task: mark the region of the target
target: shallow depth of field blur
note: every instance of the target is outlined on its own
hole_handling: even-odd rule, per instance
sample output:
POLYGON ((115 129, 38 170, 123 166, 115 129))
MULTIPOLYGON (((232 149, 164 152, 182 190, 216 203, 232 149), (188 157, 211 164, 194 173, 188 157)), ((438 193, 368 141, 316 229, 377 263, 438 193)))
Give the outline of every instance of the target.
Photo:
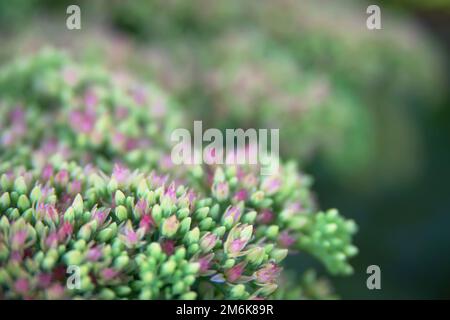
MULTIPOLYGON (((360 227, 355 242, 360 254, 350 261, 355 270, 354 276, 333 278, 336 291, 341 298, 450 298, 450 187, 450 96, 448 92, 450 41, 450 4, 445 0, 423 1, 376 1, 381 8, 382 30, 367 30, 366 25, 366 7, 373 2, 340 0, 320 1, 316 0, 210 1, 206 0, 102 1, 0 0, 0 65, 8 63, 12 58, 38 51, 45 47, 62 48, 81 62, 104 65, 111 70, 127 70, 142 78, 154 81, 176 100, 186 114, 185 125, 189 128, 194 120, 204 120, 204 126, 218 128, 280 128, 280 157, 297 160, 305 171, 314 177, 314 190, 322 207, 336 207, 347 217, 355 220, 360 227), (66 29, 66 7, 75 3, 81 6, 82 30, 66 29), (381 266, 382 290, 368 290, 366 286, 366 267, 373 264, 381 266)), ((291 256, 289 263, 294 269, 303 270, 309 263, 291 256)))

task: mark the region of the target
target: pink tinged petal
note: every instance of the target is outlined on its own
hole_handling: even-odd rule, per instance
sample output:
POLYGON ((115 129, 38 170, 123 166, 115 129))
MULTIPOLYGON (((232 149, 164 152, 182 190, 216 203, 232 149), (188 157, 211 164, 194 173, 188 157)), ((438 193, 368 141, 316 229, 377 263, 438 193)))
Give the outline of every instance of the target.
POLYGON ((271 223, 274 219, 274 215, 272 211, 267 209, 263 209, 259 214, 257 219, 260 223, 267 224, 271 223))
POLYGON ((234 198, 236 201, 246 201, 248 197, 248 192, 244 189, 239 190, 235 195, 234 198))
POLYGON ((152 106, 152 115, 156 117, 161 117, 165 115, 167 111, 167 107, 165 101, 161 98, 160 97, 152 106))
POLYGON ((56 283, 46 290, 48 298, 53 300, 62 299, 64 296, 64 287, 60 284, 58 283, 56 283))
POLYGON ((172 240, 166 240, 161 243, 162 250, 169 256, 173 254, 175 250, 175 242, 172 240))
POLYGON ((88 110, 91 110, 96 106, 98 102, 98 98, 94 91, 90 90, 86 92, 84 99, 85 104, 88 110))
POLYGON ((125 183, 126 182, 128 178, 130 173, 128 169, 125 167, 119 164, 115 164, 114 167, 112 175, 116 180, 119 184, 125 183))
POLYGON ((59 241, 63 242, 64 241, 70 236, 71 236, 73 231, 73 226, 69 223, 71 222, 64 222, 60 227, 58 231, 58 233, 59 241))
POLYGON ((175 201, 176 199, 176 195, 175 184, 173 183, 172 182, 166 190, 165 195, 169 197, 172 201, 175 201))
POLYGON ((281 187, 281 179, 280 179, 277 177, 267 177, 263 182, 261 187, 263 191, 270 195, 276 193, 281 187))
POLYGON ((48 164, 46 165, 45 165, 42 171, 42 178, 44 181, 48 181, 53 175, 53 166, 52 166, 48 164))
POLYGON ((52 275, 49 273, 40 273, 37 278, 39 287, 43 288, 47 288, 51 283, 52 279, 52 275))
POLYGON ((81 181, 77 180, 75 180, 70 184, 69 189, 70 193, 74 195, 81 193, 82 185, 81 186, 81 181))
POLYGON ((111 209, 109 208, 107 209, 103 209, 95 210, 93 217, 94 217, 94 220, 96 220, 99 226, 103 225, 110 212, 111 209))
POLYGON ((106 280, 111 280, 117 276, 120 273, 112 268, 107 268, 101 271, 101 276, 106 280))
POLYGON ((165 155, 161 158, 160 163, 160 165, 162 170, 167 170, 173 168, 174 165, 172 161, 171 156, 167 155, 165 155))
POLYGON ((128 109, 124 107, 117 107, 116 110, 115 115, 117 120, 121 120, 125 119, 128 115, 128 109))
POLYGON ((18 230, 18 231, 14 233, 11 240, 11 244, 13 248, 20 248, 24 245, 26 240, 28 236, 28 232, 25 230, 18 230))
POLYGON ((21 252, 19 251, 13 251, 10 256, 10 260, 13 261, 18 262, 22 262, 23 258, 23 256, 21 252))
POLYGON ((30 290, 29 281, 26 279, 22 278, 15 281, 14 286, 15 291, 20 294, 22 295, 26 295, 28 294, 30 290))
POLYGON ((234 206, 231 206, 227 208, 227 210, 224 215, 224 218, 232 217, 234 223, 236 223, 238 222, 240 218, 242 213, 240 209, 238 207, 234 206))
POLYGON ((235 282, 240 279, 242 275, 245 268, 246 264, 245 262, 242 262, 229 269, 225 272, 227 280, 230 282, 235 282))
POLYGON ((131 151, 138 148, 139 146, 139 140, 134 138, 125 138, 125 150, 130 151, 131 151))
POLYGON ((51 232, 47 237, 45 241, 45 244, 49 247, 53 247, 57 245, 58 243, 58 236, 57 232, 51 232))
POLYGON ((288 233, 287 231, 283 231, 280 235, 278 240, 282 247, 288 248, 288 247, 292 246, 295 242, 295 238, 288 233))
POLYGON ((137 88, 134 92, 133 96, 135 101, 138 105, 144 105, 147 101, 147 96, 145 90, 142 88, 137 88))
POLYGON ((151 228, 151 227, 155 226, 155 222, 153 218, 150 214, 144 214, 141 219, 139 225, 139 227, 144 229, 145 232, 148 232, 151 228))
POLYGON ((63 78, 66 83, 71 86, 73 86, 77 83, 78 79, 78 75, 76 71, 76 70, 69 68, 65 68, 67 69, 63 70, 63 78))
POLYGON ((244 248, 247 243, 247 241, 239 239, 235 239, 237 240, 233 240, 230 245, 229 251, 234 254, 238 253, 244 248))
POLYGON ((102 254, 101 248, 97 247, 94 247, 90 249, 87 254, 87 258, 88 260, 93 262, 97 261, 101 258, 102 254))
POLYGON ((68 183, 69 179, 69 174, 67 170, 63 169, 58 172, 55 177, 55 182, 60 185, 65 185, 68 183))
POLYGON ((136 232, 132 230, 129 230, 126 234, 126 238, 128 243, 133 245, 137 243, 139 240, 138 236, 136 232))
POLYGON ((279 275, 282 269, 275 264, 276 263, 270 262, 262 268, 255 272, 255 276, 257 281, 260 283, 269 283, 274 282, 279 275))

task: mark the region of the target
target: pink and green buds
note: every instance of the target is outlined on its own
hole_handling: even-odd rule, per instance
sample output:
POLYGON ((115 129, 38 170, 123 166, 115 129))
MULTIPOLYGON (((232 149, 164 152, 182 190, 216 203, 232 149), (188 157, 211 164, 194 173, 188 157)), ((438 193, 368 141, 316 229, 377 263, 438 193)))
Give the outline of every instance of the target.
POLYGON ((262 268, 255 272, 254 276, 257 282, 261 284, 274 283, 279 275, 282 269, 273 262, 269 262, 264 266, 262 268))
POLYGON ((239 222, 240 219, 242 215, 243 207, 243 203, 238 204, 240 205, 233 206, 229 206, 226 210, 222 217, 222 220, 225 226, 229 228, 239 222))
POLYGON ((202 251, 206 253, 211 251, 215 246, 217 242, 218 239, 216 235, 212 234, 211 232, 207 232, 200 240, 200 247, 202 251))
POLYGON ((161 230, 162 235, 169 238, 173 237, 177 232, 180 225, 180 224, 176 216, 174 215, 171 216, 163 221, 162 225, 161 230))
POLYGON ((240 256, 244 254, 243 250, 252 237, 253 226, 244 224, 242 225, 236 225, 229 233, 226 241, 224 245, 224 249, 226 254, 231 257, 235 257, 240 256))

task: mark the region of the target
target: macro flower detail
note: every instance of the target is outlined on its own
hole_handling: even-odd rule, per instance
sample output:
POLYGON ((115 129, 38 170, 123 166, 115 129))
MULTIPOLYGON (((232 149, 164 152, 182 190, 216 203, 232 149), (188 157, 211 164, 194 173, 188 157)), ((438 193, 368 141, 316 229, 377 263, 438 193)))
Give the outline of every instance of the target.
MULTIPOLYGON (((170 160, 170 147, 166 138, 173 128, 177 127, 182 115, 156 86, 92 70, 73 63, 68 57, 53 51, 45 51, 24 61, 11 64, 0 72, 0 90, 6 94, 2 97, 0 115, 8 114, 9 123, 0 118, 0 128, 6 128, 7 135, 2 134, 0 148, 0 296, 12 299, 271 299, 285 292, 280 288, 284 260, 288 254, 309 254, 321 261, 332 274, 349 274, 352 270, 348 260, 358 252, 351 242, 357 226, 351 221, 345 219, 335 210, 319 211, 311 191, 311 179, 299 171, 294 162, 280 163, 279 172, 273 176, 261 176, 257 165, 221 165, 216 163, 190 166, 175 166, 170 160), (80 268, 80 287, 76 289, 67 288, 69 266, 80 268), (11 89, 9 85, 30 88, 30 101, 11 89), (36 115, 46 120, 45 127, 30 119, 36 115), (49 113, 46 102, 51 101, 56 107, 49 113), (10 151, 19 147, 22 153, 15 155, 10 151)), ((255 146, 247 146, 242 150, 232 152, 226 157, 240 157, 256 152, 255 146)), ((214 158, 218 153, 215 148, 210 155, 214 158)))

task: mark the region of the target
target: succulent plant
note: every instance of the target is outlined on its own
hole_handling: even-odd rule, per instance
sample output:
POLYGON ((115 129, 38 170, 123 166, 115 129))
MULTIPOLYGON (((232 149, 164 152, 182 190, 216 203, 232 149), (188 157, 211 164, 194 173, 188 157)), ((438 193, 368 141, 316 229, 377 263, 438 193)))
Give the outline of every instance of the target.
MULTIPOLYGON (((310 189, 311 178, 299 172, 295 163, 283 163, 275 175, 261 176, 257 165, 219 165, 175 166, 168 155, 170 146, 165 137, 173 119, 181 117, 176 108, 164 115, 164 125, 155 113, 155 100, 146 100, 128 87, 129 81, 116 84, 104 74, 101 78, 77 66, 56 52, 44 52, 32 58, 11 64, 0 72, 3 109, 2 160, 0 186, 0 294, 7 298, 93 298, 226 299, 275 298, 283 261, 288 254, 303 251, 318 258, 332 274, 348 274, 353 271, 347 260, 358 252, 351 242, 356 227, 354 222, 345 220, 334 210, 319 213, 310 189), (116 130, 124 130, 125 139, 139 138, 153 144, 133 144, 132 151, 122 144, 117 145, 116 130), (79 270, 79 287, 68 285, 70 271, 79 270), (63 75, 70 69, 69 83, 61 83, 63 75)), ((160 92, 154 89, 149 97, 160 97, 160 92)))
POLYGON ((48 169, 6 174, 1 175, 0 208, 2 212, 0 222, 0 295, 6 298, 65 298, 69 297, 98 298, 188 299, 195 298, 260 298, 270 296, 277 288, 276 281, 281 270, 279 263, 286 257, 287 250, 277 249, 272 241, 258 236, 253 229, 253 225, 237 220, 229 221, 226 216, 211 199, 197 197, 194 192, 181 185, 165 183, 165 179, 154 173, 129 172, 125 177, 113 172, 109 177, 95 168, 82 168, 73 163, 61 163, 48 174, 48 169), (79 287, 70 288, 66 274, 70 268, 79 268, 79 287))
POLYGON ((153 168, 161 159, 160 151, 168 146, 170 132, 178 126, 180 114, 169 98, 155 86, 136 81, 126 74, 109 75, 100 68, 84 67, 75 64, 64 54, 51 50, 44 50, 32 58, 20 59, 15 63, 5 65, 0 74, 0 91, 2 95, 0 103, 0 151, 1 167, 5 169, 17 165, 43 167, 48 158, 77 160, 83 163, 93 163, 105 170, 111 171, 115 158, 131 165, 138 163, 147 168, 153 168))

